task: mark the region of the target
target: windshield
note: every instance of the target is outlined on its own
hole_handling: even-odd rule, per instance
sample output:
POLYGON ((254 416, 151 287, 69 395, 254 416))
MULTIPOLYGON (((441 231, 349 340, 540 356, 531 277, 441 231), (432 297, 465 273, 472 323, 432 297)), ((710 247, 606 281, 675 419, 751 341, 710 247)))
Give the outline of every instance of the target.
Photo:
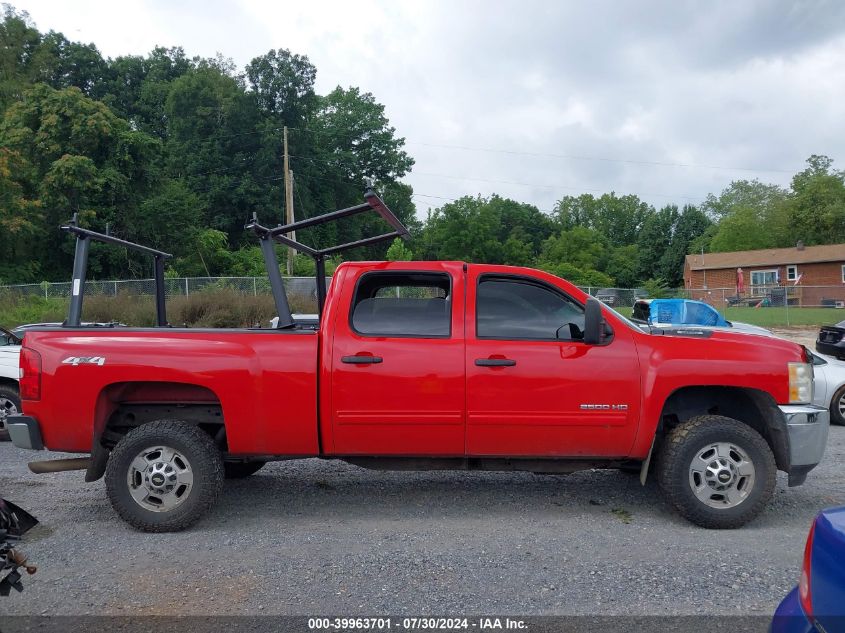
POLYGON ((3 328, 0 328, 0 347, 5 346, 12 346, 19 345, 21 341, 16 335, 3 328))

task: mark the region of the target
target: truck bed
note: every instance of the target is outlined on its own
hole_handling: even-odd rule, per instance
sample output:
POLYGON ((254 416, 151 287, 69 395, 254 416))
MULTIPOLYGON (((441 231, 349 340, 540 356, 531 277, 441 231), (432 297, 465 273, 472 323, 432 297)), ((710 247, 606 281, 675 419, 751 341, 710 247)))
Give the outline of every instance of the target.
POLYGON ((78 328, 48 328, 27 332, 25 346, 37 347, 44 369, 41 401, 24 401, 24 413, 43 419, 42 434, 47 449, 71 452, 90 452, 95 431, 99 432, 121 403, 152 404, 171 402, 219 405, 226 423, 229 454, 318 455, 318 428, 316 413, 319 333, 308 327, 287 330, 249 329, 125 328, 110 330, 78 328))

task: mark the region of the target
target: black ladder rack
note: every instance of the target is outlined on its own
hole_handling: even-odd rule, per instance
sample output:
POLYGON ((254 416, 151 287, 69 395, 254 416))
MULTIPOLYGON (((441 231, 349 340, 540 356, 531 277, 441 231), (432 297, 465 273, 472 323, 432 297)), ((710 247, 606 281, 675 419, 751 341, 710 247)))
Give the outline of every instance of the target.
POLYGON ((156 306, 157 326, 164 327, 168 325, 166 315, 164 280, 164 261, 172 257, 170 254, 142 245, 126 241, 118 238, 79 227, 76 213, 71 221, 61 227, 62 230, 76 236, 76 243, 73 270, 71 295, 68 316, 64 325, 74 327, 80 326, 90 244, 91 240, 118 246, 153 256, 154 260, 154 272, 156 292, 156 306))
POLYGON ((364 195, 365 203, 292 223, 271 228, 265 227, 259 224, 256 213, 245 228, 252 231, 259 237, 270 284, 279 318, 277 327, 286 328, 295 326, 290 309, 279 268, 279 264, 273 245, 274 241, 311 256, 315 260, 318 309, 321 316, 326 296, 325 271, 325 257, 347 250, 375 244, 397 238, 409 239, 410 235, 409 231, 373 190, 367 190, 364 195), (322 249, 316 249, 291 239, 288 234, 295 231, 323 224, 370 211, 378 213, 394 230, 390 232, 322 249))

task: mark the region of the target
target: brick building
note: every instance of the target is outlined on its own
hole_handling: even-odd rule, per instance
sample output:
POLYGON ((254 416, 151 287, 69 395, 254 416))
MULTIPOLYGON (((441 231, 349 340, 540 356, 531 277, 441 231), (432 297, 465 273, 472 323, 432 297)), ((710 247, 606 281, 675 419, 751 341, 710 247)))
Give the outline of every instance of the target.
POLYGON ((788 299, 790 305, 808 306, 819 305, 839 305, 845 302, 845 244, 810 246, 804 247, 800 242, 796 247, 720 253, 691 254, 686 256, 684 270, 684 281, 691 298, 704 300, 721 309, 725 304, 754 305, 762 301, 772 305, 782 305, 788 299), (745 284, 742 292, 737 292, 739 269, 745 284))

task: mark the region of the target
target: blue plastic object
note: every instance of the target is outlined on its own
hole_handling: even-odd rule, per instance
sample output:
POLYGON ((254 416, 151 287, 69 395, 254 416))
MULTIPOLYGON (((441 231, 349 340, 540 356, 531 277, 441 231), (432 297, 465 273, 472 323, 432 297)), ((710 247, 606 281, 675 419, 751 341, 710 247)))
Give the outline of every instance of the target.
POLYGON ((715 327, 730 327, 730 325, 717 310, 704 302, 686 299, 654 299, 650 304, 649 323, 653 325, 657 324, 668 325, 693 325, 715 327))

